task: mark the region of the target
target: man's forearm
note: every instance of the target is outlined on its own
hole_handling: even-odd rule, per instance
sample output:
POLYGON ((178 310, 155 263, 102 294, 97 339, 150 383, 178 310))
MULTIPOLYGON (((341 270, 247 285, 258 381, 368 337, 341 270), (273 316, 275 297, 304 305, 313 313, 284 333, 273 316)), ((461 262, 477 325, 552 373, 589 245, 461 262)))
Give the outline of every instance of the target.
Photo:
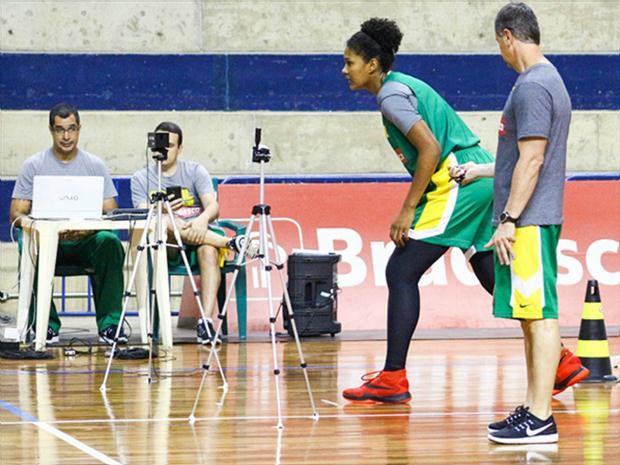
POLYGON ((207 225, 212 222, 216 220, 219 216, 219 206, 217 205, 209 205, 202 213, 199 217, 199 218, 203 216, 203 214, 206 219, 207 223, 206 222, 207 225))
POLYGON ((208 228, 209 224, 216 219, 219 215, 219 208, 209 208, 209 207, 203 211, 199 216, 192 220, 192 223, 196 223, 196 225, 200 225, 201 227, 208 228))
POLYGON ((508 211, 512 216, 517 218, 521 216, 527 205, 536 187, 538 181, 541 165, 536 159, 528 159, 520 158, 517 162, 514 169, 509 197, 504 210, 508 211))
MULTIPOLYGON (((176 227, 181 233, 181 237, 183 237, 183 233, 184 226, 186 223, 186 221, 173 214, 174 221, 174 225, 176 225, 176 227)), ((174 233, 174 228, 172 223, 170 221, 166 221, 167 229, 170 233, 174 233)))
POLYGON ((489 163, 485 164, 479 164, 475 165, 475 171, 476 177, 494 177, 495 165, 495 163, 489 163))
POLYGON ((27 218, 28 215, 19 213, 21 214, 11 215, 10 219, 12 224, 16 227, 21 228, 22 226, 22 219, 27 218))
POLYGON ((22 219, 28 219, 28 215, 31 209, 31 201, 24 199, 12 199, 10 206, 9 213, 9 218, 11 223, 17 227, 23 227, 22 219))

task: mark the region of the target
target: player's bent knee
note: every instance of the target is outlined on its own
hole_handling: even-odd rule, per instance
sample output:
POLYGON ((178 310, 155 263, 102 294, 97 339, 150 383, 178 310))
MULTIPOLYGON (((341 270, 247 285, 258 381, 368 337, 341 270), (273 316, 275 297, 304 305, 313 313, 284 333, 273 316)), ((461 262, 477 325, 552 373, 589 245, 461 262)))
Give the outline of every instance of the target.
POLYGON ((218 258, 219 254, 218 249, 210 245, 202 245, 197 248, 197 254, 200 261, 204 260, 216 262, 218 258))
POLYGON ((109 231, 97 231, 96 235, 97 242, 100 248, 101 247, 109 249, 116 249, 124 252, 121 240, 116 233, 109 231))

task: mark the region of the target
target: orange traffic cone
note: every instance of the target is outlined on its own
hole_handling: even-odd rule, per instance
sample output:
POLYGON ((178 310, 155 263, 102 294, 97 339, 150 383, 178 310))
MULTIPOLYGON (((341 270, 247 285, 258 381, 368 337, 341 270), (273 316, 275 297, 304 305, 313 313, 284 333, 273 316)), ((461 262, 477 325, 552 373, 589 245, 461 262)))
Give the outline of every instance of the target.
POLYGON ((593 383, 616 382, 617 378, 612 375, 611 364, 609 353, 609 347, 607 339, 598 284, 597 280, 589 280, 588 282, 582 315, 579 336, 576 353, 583 365, 590 370, 589 376, 580 382, 584 383, 593 383))

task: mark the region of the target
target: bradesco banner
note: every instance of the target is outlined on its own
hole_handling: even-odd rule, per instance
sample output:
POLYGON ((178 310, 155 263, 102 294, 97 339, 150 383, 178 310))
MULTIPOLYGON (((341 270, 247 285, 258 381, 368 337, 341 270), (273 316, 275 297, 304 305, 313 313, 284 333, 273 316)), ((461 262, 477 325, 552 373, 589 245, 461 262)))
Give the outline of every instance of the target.
MULTIPOLYGON (((304 248, 342 254, 342 259, 338 266, 340 288, 338 316, 345 330, 385 329, 387 292, 384 270, 394 247, 388 236, 390 224, 397 213, 408 188, 408 183, 390 182, 386 183, 348 183, 266 184, 265 202, 271 205, 274 229, 284 262, 292 249, 304 248)), ((565 206, 565 221, 558 250, 560 318, 561 326, 579 326, 587 279, 599 280, 606 324, 620 325, 620 181, 572 181, 566 183, 565 206)), ((460 250, 453 249, 437 262, 421 281, 422 309, 420 323, 421 328, 477 328, 514 327, 514 322, 492 318, 491 313, 491 297, 482 289, 460 250)), ((259 199, 258 185, 220 185, 219 194, 222 217, 248 220, 253 206, 259 199)), ((248 266, 249 328, 267 327, 268 311, 266 303, 265 277, 255 262, 248 266)), ((282 291, 276 272, 272 272, 272 287, 276 305, 281 301, 282 291)), ((257 237, 258 226, 255 222, 252 236, 257 237)))

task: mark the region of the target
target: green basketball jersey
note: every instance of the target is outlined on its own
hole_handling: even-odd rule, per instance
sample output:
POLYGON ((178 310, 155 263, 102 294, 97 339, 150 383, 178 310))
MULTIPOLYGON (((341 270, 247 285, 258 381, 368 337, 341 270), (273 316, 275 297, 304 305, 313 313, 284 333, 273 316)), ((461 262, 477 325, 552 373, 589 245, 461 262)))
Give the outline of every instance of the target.
MULTIPOLYGON (((383 84, 393 81, 406 85, 411 89, 417 99, 418 105, 417 110, 430 129, 441 146, 441 155, 438 168, 448 155, 452 152, 478 145, 480 140, 467 126, 450 106, 434 89, 424 82, 411 76, 398 72, 391 71, 386 77, 383 84)), ((384 116, 383 122, 387 135, 388 141, 405 166, 408 172, 413 175, 417 163, 418 151, 398 128, 384 116)))

